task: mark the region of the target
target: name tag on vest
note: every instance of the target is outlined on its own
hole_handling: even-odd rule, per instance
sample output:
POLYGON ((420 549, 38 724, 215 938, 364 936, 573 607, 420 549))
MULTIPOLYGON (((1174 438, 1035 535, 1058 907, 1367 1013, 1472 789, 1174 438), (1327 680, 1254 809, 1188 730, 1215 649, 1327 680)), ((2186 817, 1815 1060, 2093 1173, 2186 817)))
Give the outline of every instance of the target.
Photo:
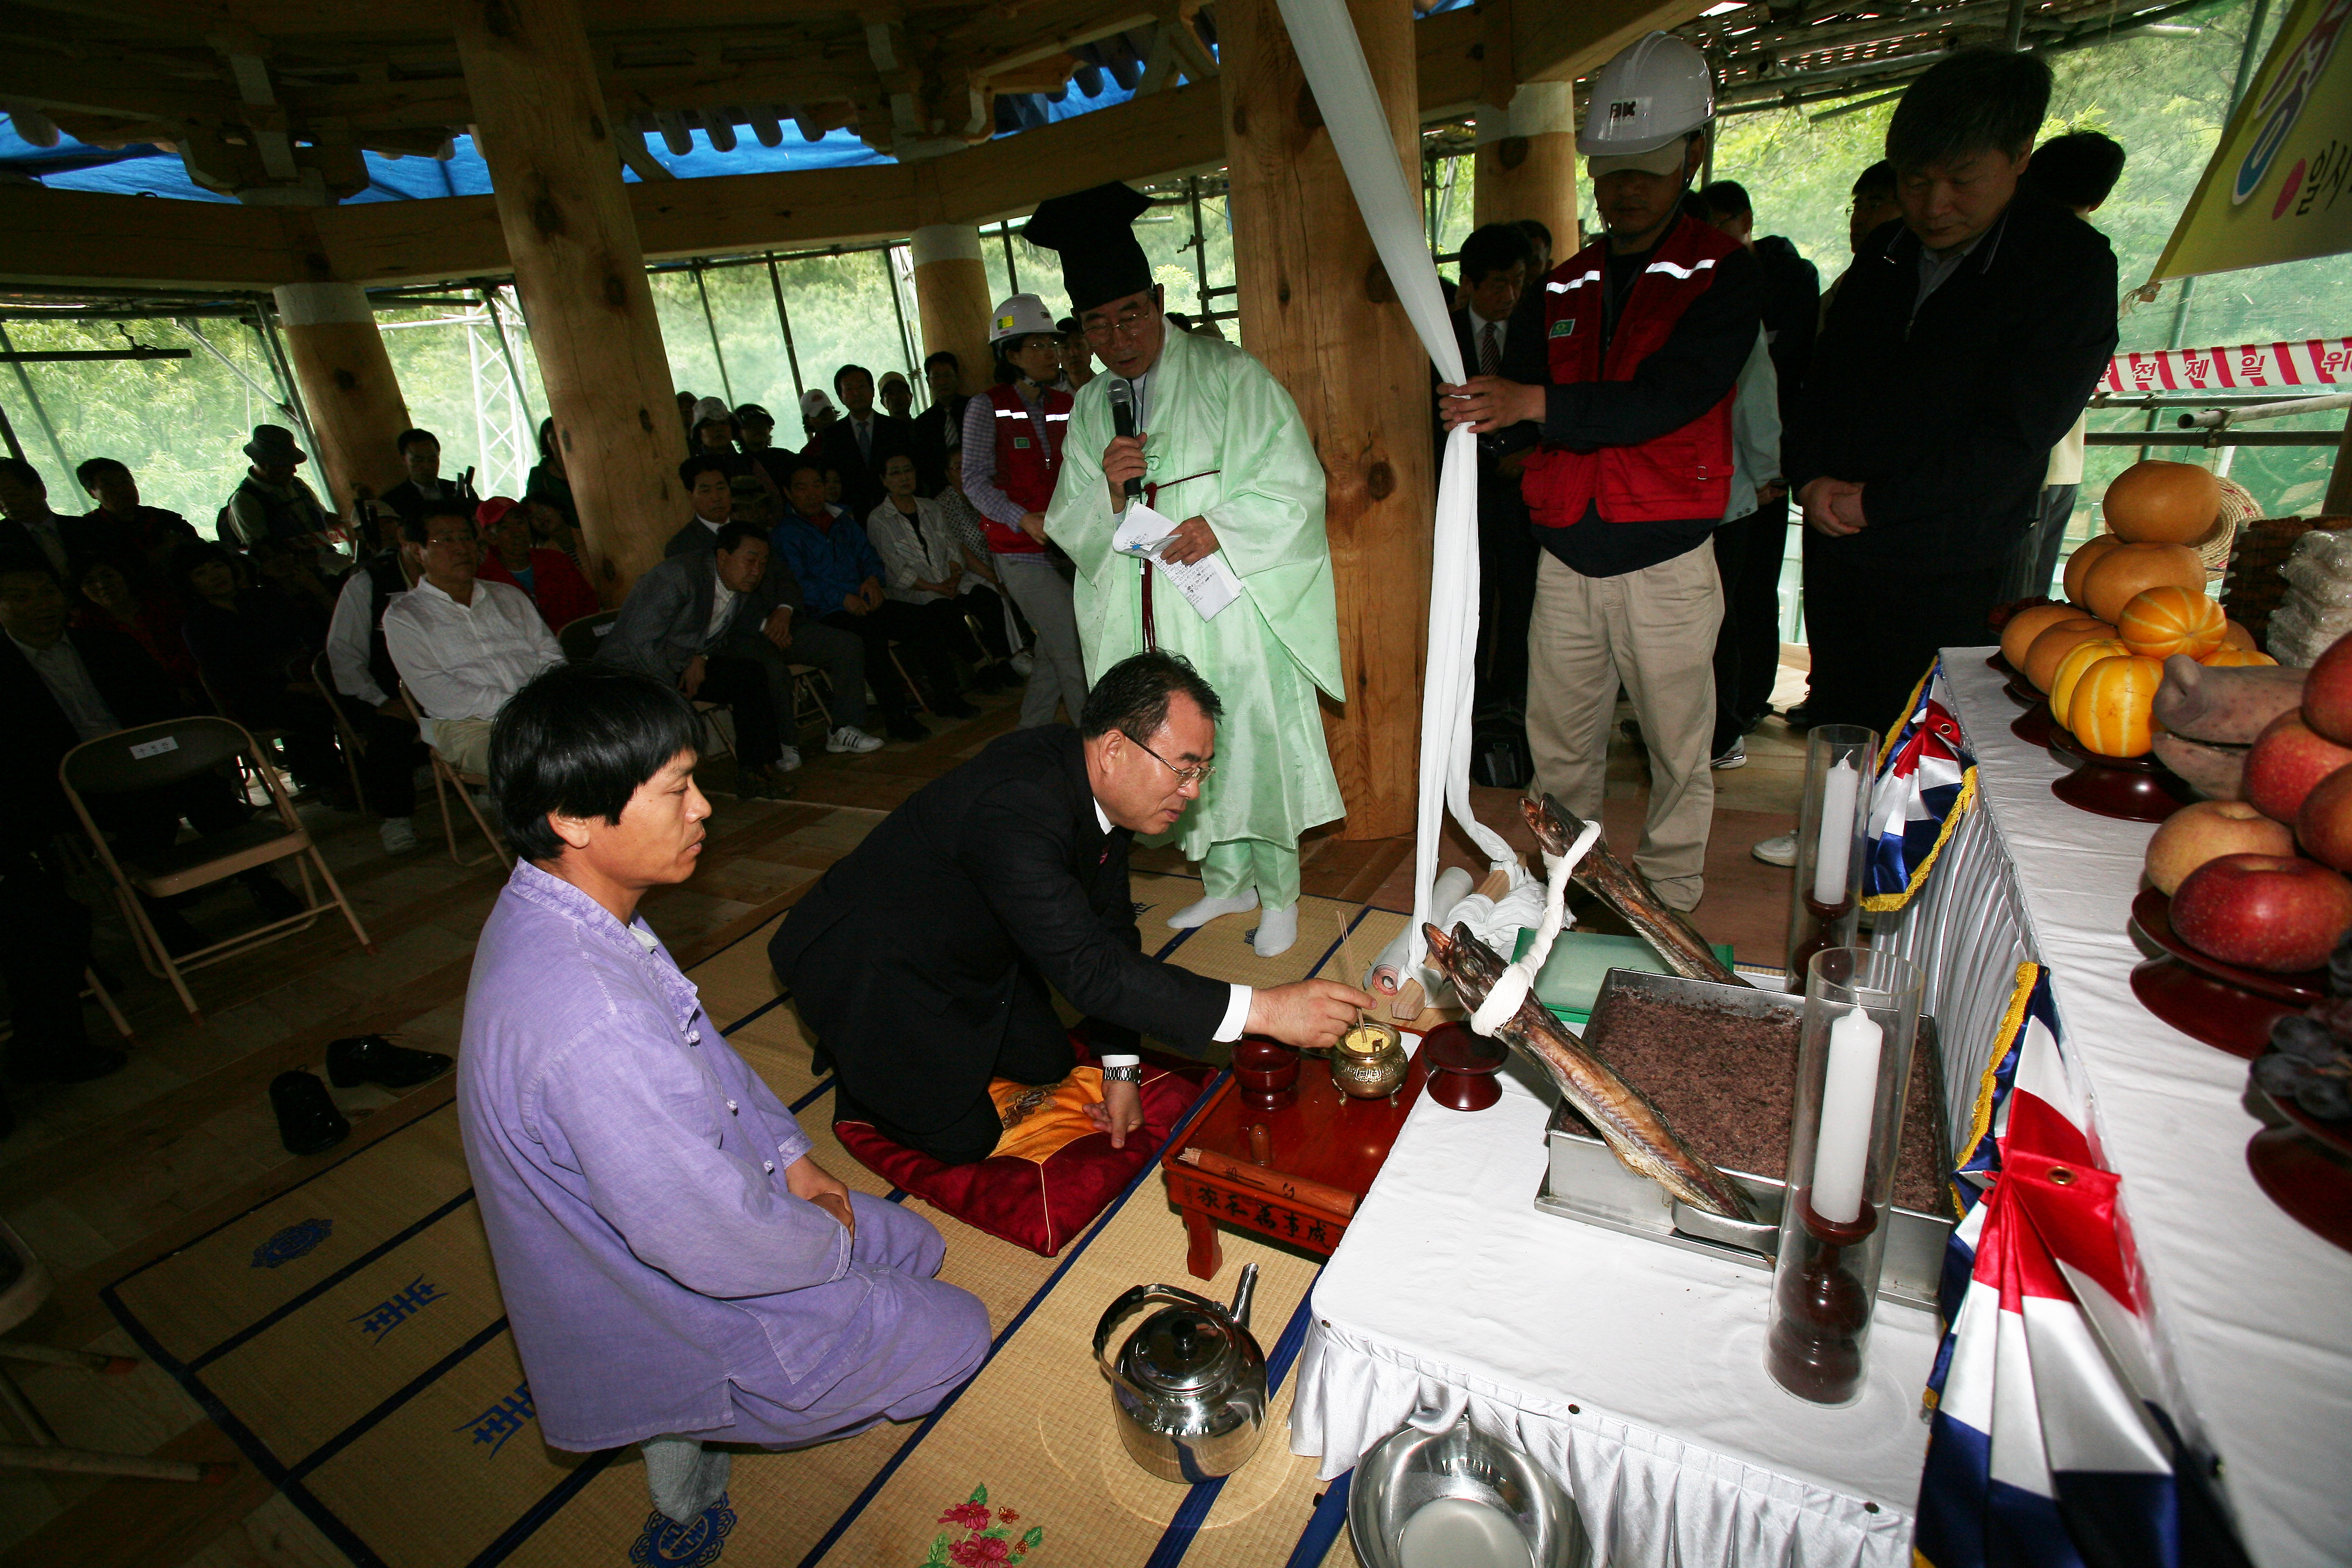
POLYGON ((1549 338, 1560 338, 1571 335, 1576 326, 1576 318, 1565 318, 1551 324, 1548 334, 1549 338))
POLYGON ((1019 450, 1030 449, 1032 446, 1032 438, 1024 437, 1015 437, 1013 443, 1014 449, 1019 450))

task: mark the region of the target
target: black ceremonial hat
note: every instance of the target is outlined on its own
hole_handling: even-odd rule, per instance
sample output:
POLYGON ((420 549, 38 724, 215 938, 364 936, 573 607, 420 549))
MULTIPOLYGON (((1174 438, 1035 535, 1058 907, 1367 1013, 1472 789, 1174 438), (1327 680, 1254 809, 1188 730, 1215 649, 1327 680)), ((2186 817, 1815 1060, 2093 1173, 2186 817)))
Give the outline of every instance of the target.
POLYGON ((1065 286, 1074 315, 1152 287, 1151 267, 1130 228, 1134 220, 1151 206, 1148 197, 1120 183, 1108 183, 1080 193, 1053 198, 1040 205, 1022 233, 1030 243, 1060 253, 1065 286))

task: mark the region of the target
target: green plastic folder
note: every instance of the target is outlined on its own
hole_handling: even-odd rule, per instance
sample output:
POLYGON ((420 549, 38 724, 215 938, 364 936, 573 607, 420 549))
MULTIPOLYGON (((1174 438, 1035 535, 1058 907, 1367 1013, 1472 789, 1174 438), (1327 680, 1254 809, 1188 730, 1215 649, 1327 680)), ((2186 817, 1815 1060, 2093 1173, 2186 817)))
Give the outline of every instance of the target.
MULTIPOLYGON (((1534 984, 1536 998, 1565 1021, 1580 1029, 1588 1022, 1600 988, 1609 970, 1618 968, 1661 973, 1671 973, 1648 944, 1636 937, 1604 934, 1571 930, 1561 932, 1534 984)), ((1535 937, 1532 929, 1521 928, 1513 952, 1514 961, 1524 956, 1535 937)), ((1727 966, 1732 963, 1731 944, 1713 944, 1713 951, 1727 966)))

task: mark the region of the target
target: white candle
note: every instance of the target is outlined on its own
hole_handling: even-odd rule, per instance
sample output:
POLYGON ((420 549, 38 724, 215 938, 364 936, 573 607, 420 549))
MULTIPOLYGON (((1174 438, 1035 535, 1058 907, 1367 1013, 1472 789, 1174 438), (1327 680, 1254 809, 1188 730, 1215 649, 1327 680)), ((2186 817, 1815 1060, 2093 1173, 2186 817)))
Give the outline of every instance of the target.
POLYGON ((1811 898, 1816 904, 1833 908, 1845 902, 1860 779, 1860 768, 1848 762, 1833 765, 1826 774, 1811 898))
POLYGON ((1840 1016, 1832 1025, 1811 1182, 1811 1204, 1815 1213, 1832 1224, 1850 1225, 1859 1217, 1870 1147, 1884 1032, 1880 1026, 1857 1006, 1840 1016))

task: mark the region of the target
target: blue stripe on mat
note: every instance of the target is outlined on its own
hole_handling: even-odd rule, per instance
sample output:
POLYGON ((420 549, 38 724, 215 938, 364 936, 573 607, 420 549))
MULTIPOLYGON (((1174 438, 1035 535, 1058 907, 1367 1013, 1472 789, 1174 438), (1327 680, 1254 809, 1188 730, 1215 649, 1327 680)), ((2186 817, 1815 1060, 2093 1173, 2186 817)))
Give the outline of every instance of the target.
POLYGON ((793 993, 787 988, 770 1000, 720 1030, 721 1036, 730 1036, 757 1020, 789 1000, 793 993))
POLYGON ((1295 1548, 1285 1564, 1285 1568, 1320 1568, 1347 1522, 1353 1468, 1334 1479, 1318 1500, 1295 1548))
MULTIPOLYGON (((1229 1075, 1222 1071, 1205 1083, 1200 1095, 1164 1142, 1112 1204, 1108 1205, 1091 1227, 991 1344, 987 1355, 967 1382, 950 1394, 882 1467, 801 1562, 798 1568, 813 1568, 849 1528, 919 1444, 925 1439, 1050 1294, 1079 1258, 1159 1167, 1160 1160, 1184 1136, 1229 1075)), ((1192 933, 1187 931, 1168 945, 1174 947, 1192 933)))
MULTIPOLYGON (((1178 1568, 1230 1477, 1223 1477, 1192 1485, 1178 1508, 1144 1568, 1178 1568)), ((1267 1363, 1269 1405, 1297 1356, 1312 1318, 1312 1289, 1311 1284, 1278 1338, 1267 1363)))

